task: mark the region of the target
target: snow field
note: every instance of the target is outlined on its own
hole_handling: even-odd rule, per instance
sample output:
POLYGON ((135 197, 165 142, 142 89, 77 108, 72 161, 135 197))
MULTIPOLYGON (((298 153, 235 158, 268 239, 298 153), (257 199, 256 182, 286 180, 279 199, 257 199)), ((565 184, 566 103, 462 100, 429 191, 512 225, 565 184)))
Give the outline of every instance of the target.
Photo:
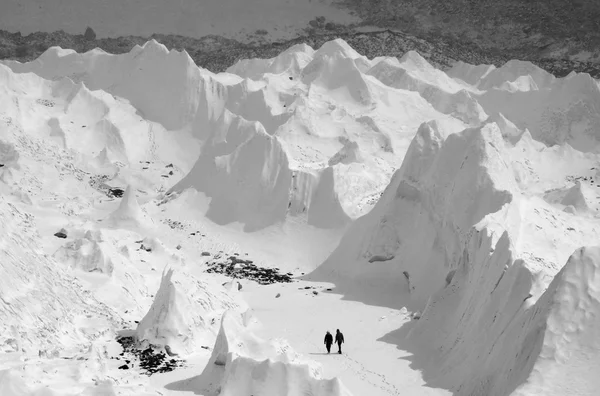
POLYGON ((243 60, 218 76, 196 66, 185 52, 169 51, 154 40, 121 56, 94 50, 84 54, 53 47, 32 63, 0 63, 0 147, 1 291, 0 318, 3 390, 9 395, 183 394, 187 393, 293 395, 401 394, 518 395, 593 394, 598 384, 589 368, 598 364, 597 248, 598 228, 598 109, 600 85, 585 74, 572 74, 560 80, 528 63, 512 61, 499 68, 458 64, 445 74, 411 51, 400 59, 368 59, 337 39, 315 50, 305 45, 294 46, 272 60, 243 60), (331 292, 296 291, 298 283, 258 287, 243 279, 241 292, 228 278, 205 272, 207 266, 234 252, 302 278, 309 288, 324 280, 336 284, 331 292), (174 352, 191 365, 148 381, 135 361, 124 361, 115 337, 131 334, 139 345, 174 352), (306 359, 291 349, 310 355, 320 347, 321 327, 340 326, 354 341, 359 333, 365 347, 349 347, 354 355, 306 359), (374 325, 373 315, 386 309, 395 320, 374 325), (253 320, 242 297, 249 301, 263 327, 253 320), (277 339, 281 329, 291 342, 277 339), (52 235, 64 228, 65 239, 52 235), (342 303, 331 297, 343 293, 342 303))

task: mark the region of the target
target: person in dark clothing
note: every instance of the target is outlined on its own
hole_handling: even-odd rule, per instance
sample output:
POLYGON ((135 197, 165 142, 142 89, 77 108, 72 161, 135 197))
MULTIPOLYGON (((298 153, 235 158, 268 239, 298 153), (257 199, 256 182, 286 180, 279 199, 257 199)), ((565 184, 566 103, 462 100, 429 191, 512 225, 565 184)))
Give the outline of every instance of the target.
POLYGON ((330 353, 330 349, 333 342, 333 337, 329 331, 327 331, 325 337, 324 342, 326 346, 328 355, 330 353))
POLYGON ((338 345, 338 353, 340 354, 342 353, 341 348, 341 344, 344 343, 344 337, 342 333, 337 328, 336 333, 335 341, 338 345))

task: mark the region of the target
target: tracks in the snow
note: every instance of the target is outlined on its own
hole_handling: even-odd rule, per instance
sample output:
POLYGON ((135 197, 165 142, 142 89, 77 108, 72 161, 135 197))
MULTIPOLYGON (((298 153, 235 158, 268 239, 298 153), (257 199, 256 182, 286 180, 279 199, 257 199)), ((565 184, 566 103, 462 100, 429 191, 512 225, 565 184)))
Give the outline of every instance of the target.
MULTIPOLYGON (((385 375, 373 371, 366 368, 364 364, 357 360, 352 358, 343 352, 340 356, 335 352, 331 352, 335 359, 338 357, 343 359, 341 366, 353 372, 358 378, 374 387, 382 390, 389 395, 400 395, 402 394, 396 386, 388 381, 385 375)), ((311 342, 311 346, 316 349, 323 348, 311 342)))

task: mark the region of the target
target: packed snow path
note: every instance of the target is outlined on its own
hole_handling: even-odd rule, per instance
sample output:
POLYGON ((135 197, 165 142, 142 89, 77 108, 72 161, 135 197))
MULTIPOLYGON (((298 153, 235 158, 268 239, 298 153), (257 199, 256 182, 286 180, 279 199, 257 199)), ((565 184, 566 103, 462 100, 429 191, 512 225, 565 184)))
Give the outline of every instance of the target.
MULTIPOLYGON (((333 285, 329 284, 302 281, 290 284, 274 284, 266 287, 250 282, 244 285, 243 295, 253 310, 256 317, 263 325, 259 334, 265 338, 285 338, 295 350, 323 364, 323 373, 325 378, 338 377, 356 395, 386 396, 391 395, 452 395, 449 391, 427 387, 419 372, 411 368, 411 353, 398 349, 395 343, 399 328, 411 320, 408 312, 404 309, 367 305, 359 301, 351 301, 336 293, 333 285), (342 355, 338 355, 336 343, 331 347, 331 354, 327 354, 323 341, 327 329, 334 335, 337 328, 344 334, 345 342, 342 346, 342 355)), ((386 300, 386 296, 378 295, 377 299, 387 305, 392 305, 393 301, 391 297, 386 300)), ((366 289, 364 295, 377 295, 380 291, 366 289)))

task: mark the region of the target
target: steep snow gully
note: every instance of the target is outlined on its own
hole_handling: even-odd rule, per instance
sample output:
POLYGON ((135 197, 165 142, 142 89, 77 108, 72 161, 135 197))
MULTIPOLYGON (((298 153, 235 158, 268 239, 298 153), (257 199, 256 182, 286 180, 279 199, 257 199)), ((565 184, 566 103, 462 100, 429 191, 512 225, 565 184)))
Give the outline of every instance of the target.
POLYGON ((409 395, 597 395, 600 383, 600 246, 600 125, 600 83, 585 73, 556 78, 528 62, 511 61, 502 66, 456 64, 450 71, 437 70, 414 51, 397 58, 367 59, 339 39, 315 49, 298 44, 272 59, 242 60, 220 75, 197 67, 186 52, 170 51, 154 40, 118 56, 95 50, 83 54, 52 47, 32 63, 0 62, 0 395, 169 395, 190 394, 240 396, 399 394, 404 380, 409 395), (305 357, 315 346, 289 328, 313 329, 315 319, 329 323, 323 301, 346 309, 342 322, 364 338, 365 349, 327 359, 305 357), (274 267, 295 278, 294 284, 257 286, 240 271, 255 261, 261 266, 274 267), (163 359, 186 363, 149 378, 143 374, 149 352, 158 366, 163 359), (383 308, 400 318, 391 328, 362 321, 383 308), (208 269, 228 257, 235 281, 208 269), (386 354, 386 366, 369 366, 377 353, 386 354), (129 340, 139 351, 131 355, 123 340, 129 340), (280 333, 289 335, 290 341, 268 336, 280 333))

